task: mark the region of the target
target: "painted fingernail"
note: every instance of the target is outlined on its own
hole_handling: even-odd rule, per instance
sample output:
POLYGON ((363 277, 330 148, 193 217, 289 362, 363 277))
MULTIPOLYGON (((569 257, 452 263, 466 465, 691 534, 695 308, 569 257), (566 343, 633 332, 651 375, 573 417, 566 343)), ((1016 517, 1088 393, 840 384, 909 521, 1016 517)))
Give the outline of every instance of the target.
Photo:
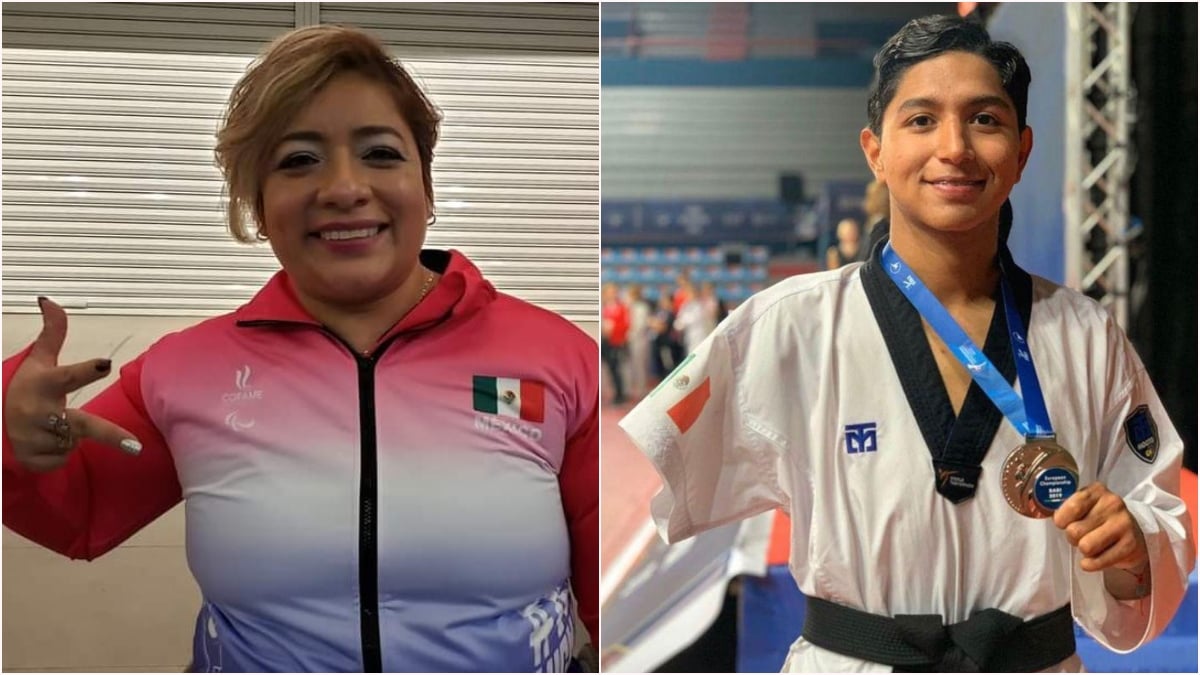
POLYGON ((47 300, 48 299, 44 296, 38 296, 37 299, 38 304, 40 309, 44 309, 44 304, 47 300))
POLYGON ((96 364, 95 368, 98 372, 103 373, 108 373, 111 369, 111 360, 105 359, 96 364))
POLYGON ((134 455, 140 454, 142 447, 141 443, 134 439, 126 439, 121 441, 120 446, 121 449, 129 454, 134 455))

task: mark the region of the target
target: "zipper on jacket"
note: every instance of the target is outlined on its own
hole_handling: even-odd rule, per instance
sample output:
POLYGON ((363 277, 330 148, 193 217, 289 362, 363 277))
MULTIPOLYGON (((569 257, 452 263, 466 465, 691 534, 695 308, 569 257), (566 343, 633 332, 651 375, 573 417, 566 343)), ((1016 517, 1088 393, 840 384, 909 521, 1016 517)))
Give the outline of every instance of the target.
MULTIPOLYGON (((372 354, 364 355, 357 351, 347 342, 327 328, 321 325, 320 330, 345 347, 354 357, 357 368, 358 390, 361 443, 360 448, 359 549, 359 581, 360 625, 363 672, 383 672, 379 616, 377 516, 378 504, 378 462, 377 423, 375 411, 375 366, 384 353, 400 336, 396 335, 378 346, 372 354)), ((245 326, 291 325, 294 323, 268 320, 238 322, 245 326)))
POLYGON ((359 589, 361 638, 364 672, 382 672, 382 661, 379 619, 378 584, 377 503, 378 492, 377 431, 374 401, 375 395, 374 368, 377 356, 365 357, 355 353, 358 371, 358 376, 361 452, 359 531, 359 589))

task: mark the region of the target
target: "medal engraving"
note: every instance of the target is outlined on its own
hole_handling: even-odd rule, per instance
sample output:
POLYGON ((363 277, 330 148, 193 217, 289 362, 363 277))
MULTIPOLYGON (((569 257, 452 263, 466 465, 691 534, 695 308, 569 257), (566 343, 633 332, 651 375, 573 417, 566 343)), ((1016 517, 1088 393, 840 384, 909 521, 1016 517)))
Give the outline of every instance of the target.
POLYGON ((1020 514, 1033 518, 1045 518, 1051 516, 1058 507, 1078 489, 1079 470, 1071 454, 1051 439, 1033 439, 1013 450, 1005 462, 1001 474, 1002 491, 1008 504, 1020 514))

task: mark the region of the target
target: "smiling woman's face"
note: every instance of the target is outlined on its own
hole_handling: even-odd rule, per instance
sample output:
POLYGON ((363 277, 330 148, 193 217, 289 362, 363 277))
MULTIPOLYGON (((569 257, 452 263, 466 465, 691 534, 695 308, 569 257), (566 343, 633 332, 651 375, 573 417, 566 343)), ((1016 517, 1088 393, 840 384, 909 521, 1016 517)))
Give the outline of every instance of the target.
POLYGON ((951 52, 912 65, 902 76, 893 98, 884 112, 880 137, 864 129, 860 140, 875 177, 886 183, 890 193, 892 224, 947 231, 968 231, 997 218, 1001 207, 1019 178, 1032 147, 1032 131, 1018 129, 1017 114, 994 66, 980 56, 964 52, 951 52))
POLYGON ((386 87, 357 73, 345 73, 330 80, 292 121, 269 156, 262 185, 262 229, 301 298, 346 306, 357 306, 377 302, 398 291, 416 269, 430 211, 414 136, 386 87))

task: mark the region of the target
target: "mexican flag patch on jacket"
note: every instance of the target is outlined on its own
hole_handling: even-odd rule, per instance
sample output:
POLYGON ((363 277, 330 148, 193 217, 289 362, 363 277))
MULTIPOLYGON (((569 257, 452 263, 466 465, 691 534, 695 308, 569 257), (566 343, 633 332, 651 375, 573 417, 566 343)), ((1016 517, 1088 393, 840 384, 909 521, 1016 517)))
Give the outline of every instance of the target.
POLYGON ((473 406, 475 411, 516 418, 526 421, 540 423, 544 421, 544 385, 537 381, 489 376, 473 375, 473 406))

